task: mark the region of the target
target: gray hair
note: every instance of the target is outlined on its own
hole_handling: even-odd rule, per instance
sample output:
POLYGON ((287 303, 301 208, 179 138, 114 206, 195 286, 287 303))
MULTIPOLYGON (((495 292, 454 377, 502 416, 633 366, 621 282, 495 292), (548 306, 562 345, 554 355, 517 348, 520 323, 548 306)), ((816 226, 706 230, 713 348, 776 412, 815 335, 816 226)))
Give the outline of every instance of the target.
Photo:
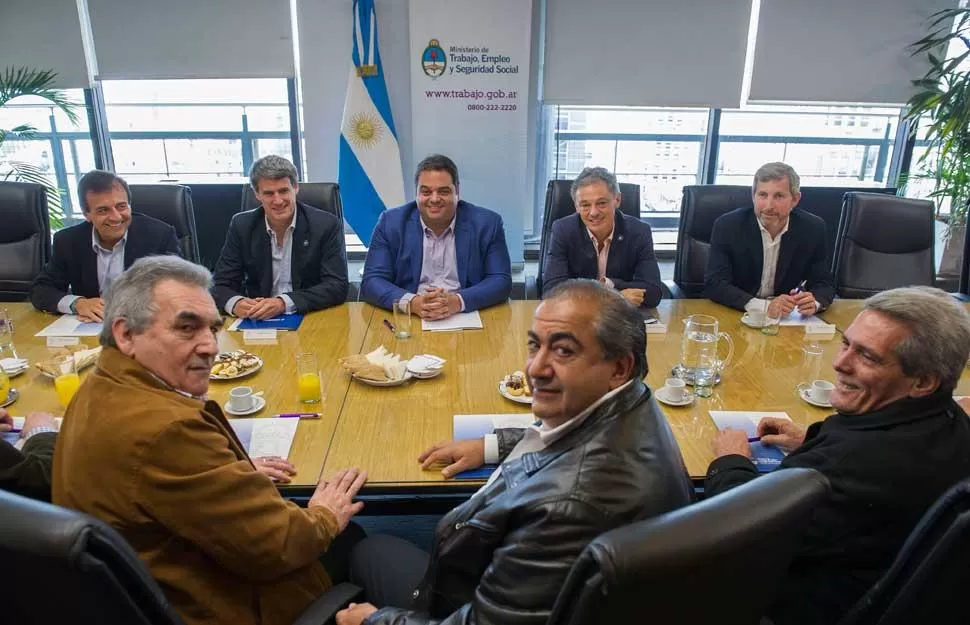
POLYGON ((904 324, 910 330, 910 334, 896 346, 894 351, 900 362, 903 372, 910 377, 937 377, 940 381, 940 389, 950 391, 955 387, 970 356, 970 314, 950 296, 940 289, 920 286, 900 288, 884 291, 870 297, 864 302, 864 309, 878 312, 904 324))
POLYGON ((259 180, 278 180, 284 178, 288 178, 292 185, 296 186, 298 183, 298 174, 296 168, 290 161, 283 157, 276 155, 268 155, 255 161, 250 168, 249 176, 251 185, 254 191, 258 192, 258 184, 259 180))
POLYGON ((544 297, 545 301, 568 299, 575 299, 589 301, 595 303, 599 309, 594 324, 594 330, 606 360, 618 360, 631 353, 635 359, 631 378, 641 379, 649 372, 646 356, 646 334, 644 321, 637 309, 618 292, 605 286, 594 280, 584 279, 571 279, 557 285, 544 297))
POLYGON ((609 190, 614 196, 620 193, 619 185, 614 174, 602 167, 588 167, 583 169, 579 175, 573 182, 570 189, 570 194, 574 201, 579 188, 598 182, 604 182, 609 190))
POLYGON ((793 168, 787 164, 782 162, 771 162, 763 165, 756 171, 752 186, 752 193, 756 192, 759 182, 763 182, 774 181, 784 179, 788 180, 790 192, 793 197, 799 193, 800 189, 800 178, 793 168))
POLYGON ((208 269, 173 255, 151 256, 140 258, 110 284, 104 295, 104 321, 99 344, 106 346, 117 347, 112 331, 113 321, 120 318, 125 320, 132 333, 137 334, 145 331, 153 322, 157 307, 154 297, 154 289, 157 284, 167 279, 209 290, 212 284, 212 276, 208 269))

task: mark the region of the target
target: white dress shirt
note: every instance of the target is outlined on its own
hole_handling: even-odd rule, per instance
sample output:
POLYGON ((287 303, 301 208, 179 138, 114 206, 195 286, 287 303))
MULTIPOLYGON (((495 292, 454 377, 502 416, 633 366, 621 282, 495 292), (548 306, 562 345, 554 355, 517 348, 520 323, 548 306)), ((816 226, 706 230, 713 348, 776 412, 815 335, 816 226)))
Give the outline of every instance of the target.
MULTIPOLYGON (((124 272, 124 255, 128 231, 115 245, 112 249, 107 249, 101 245, 96 229, 92 227, 92 246, 97 262, 99 293, 102 296, 110 284, 124 272)), ((72 314, 71 306, 81 296, 73 295, 66 295, 59 300, 57 307, 62 314, 72 314)))
MULTIPOLYGON (((284 233, 282 245, 268 222, 264 217, 266 230, 270 240, 270 247, 272 263, 272 283, 270 296, 282 299, 285 305, 285 314, 293 314, 296 309, 295 304, 288 294, 292 291, 292 255, 293 237, 298 211, 294 209, 293 218, 284 233)), ((238 294, 232 297, 226 302, 225 309, 227 313, 231 315, 236 303, 244 297, 238 294)))
POLYGON ((597 256, 597 280, 601 281, 610 288, 614 288, 614 283, 606 275, 606 269, 611 246, 615 230, 615 223, 609 235, 605 240, 601 248, 595 235, 587 227, 587 231, 597 256))
MULTIPOLYGON (((573 418, 568 420, 554 428, 547 427, 544 423, 540 425, 532 425, 527 428, 522 439, 516 444, 503 463, 512 461, 527 453, 543 450, 582 424, 594 410, 630 386, 634 380, 630 380, 619 387, 608 392, 573 418)), ((489 434, 484 437, 485 451, 485 464, 494 464, 498 462, 498 448, 497 435, 489 434)), ((485 486, 486 487, 499 476, 501 469, 501 464, 492 474, 485 486)))
POLYGON ((782 238, 788 232, 790 220, 787 220, 782 230, 776 237, 772 238, 770 234, 759 219, 757 219, 762 241, 763 253, 763 267, 760 287, 755 298, 751 298, 745 305, 745 310, 749 312, 764 312, 768 303, 774 296, 774 289, 777 266, 782 238))

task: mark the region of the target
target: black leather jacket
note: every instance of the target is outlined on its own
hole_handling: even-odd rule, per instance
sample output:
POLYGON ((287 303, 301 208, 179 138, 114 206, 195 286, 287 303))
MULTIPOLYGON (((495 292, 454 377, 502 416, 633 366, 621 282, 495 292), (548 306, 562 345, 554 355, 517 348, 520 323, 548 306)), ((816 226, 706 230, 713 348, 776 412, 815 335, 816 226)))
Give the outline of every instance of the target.
MULTIPOLYGON (((528 453, 503 465, 500 477, 448 514, 439 523, 428 569, 414 596, 413 609, 383 608, 364 621, 368 624, 545 624, 559 591, 575 559, 592 539, 608 530, 687 505, 692 500, 692 489, 678 446, 659 407, 642 381, 637 381, 596 409, 581 425, 541 451, 528 453)), ((500 457, 506 457, 525 430, 500 431, 500 457)))

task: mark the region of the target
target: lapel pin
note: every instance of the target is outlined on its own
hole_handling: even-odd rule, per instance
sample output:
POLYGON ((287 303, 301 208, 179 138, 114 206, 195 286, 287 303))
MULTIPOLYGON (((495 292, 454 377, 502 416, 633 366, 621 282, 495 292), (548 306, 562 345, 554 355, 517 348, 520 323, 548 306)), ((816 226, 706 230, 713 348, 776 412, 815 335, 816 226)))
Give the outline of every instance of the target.
POLYGON ((304 239, 303 244, 304 247, 308 247, 309 243, 309 241, 304 239))

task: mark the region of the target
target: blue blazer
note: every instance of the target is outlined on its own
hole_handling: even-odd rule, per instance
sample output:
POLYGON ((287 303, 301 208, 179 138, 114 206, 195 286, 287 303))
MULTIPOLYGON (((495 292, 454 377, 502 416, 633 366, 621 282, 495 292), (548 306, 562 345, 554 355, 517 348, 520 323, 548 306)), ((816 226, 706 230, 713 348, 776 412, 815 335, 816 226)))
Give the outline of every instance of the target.
MULTIPOLYGON (((461 287, 458 292, 464 301, 466 311, 473 311, 500 303, 509 298, 512 284, 510 259, 506 243, 502 219, 496 212, 460 200, 456 211, 455 238, 458 276, 461 287)), ((366 259, 361 287, 361 297, 369 303, 387 309, 404 294, 417 292, 422 271, 424 235, 416 202, 411 202, 402 206, 384 211, 375 227, 366 259)))
MULTIPOLYGON (((747 207, 734 210, 719 217, 713 225, 705 279, 705 295, 715 302, 740 310, 760 289, 763 266, 763 248, 760 230, 753 208, 747 207)), ((827 261, 825 223, 822 219, 796 207, 789 216, 789 230, 782 237, 775 277, 774 295, 791 292, 802 280, 807 281, 806 290, 811 292, 824 310, 830 305, 835 296, 834 280, 827 261)))
MULTIPOLYGON (((630 289, 645 289, 642 307, 653 308, 660 302, 662 295, 660 273, 654 251, 650 225, 616 210, 614 233, 607 261, 606 274, 617 290, 630 289)), ((558 284, 572 278, 597 279, 598 270, 597 257, 585 225, 577 212, 558 219, 553 223, 549 242, 543 264, 541 291, 548 292, 558 284)))

